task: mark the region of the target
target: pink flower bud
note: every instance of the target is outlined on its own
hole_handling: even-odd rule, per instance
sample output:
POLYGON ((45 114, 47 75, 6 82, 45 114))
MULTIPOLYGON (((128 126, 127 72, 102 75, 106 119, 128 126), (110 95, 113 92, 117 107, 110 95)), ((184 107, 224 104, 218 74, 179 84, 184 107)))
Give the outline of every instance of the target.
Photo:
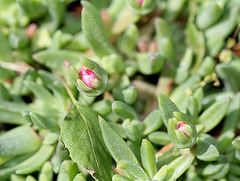
POLYGON ((33 23, 29 25, 26 30, 27 34, 28 39, 29 38, 32 38, 34 36, 37 29, 37 25, 33 23))
POLYGON ((139 6, 141 6, 143 2, 143 0, 138 0, 139 6))
POLYGON ((85 68, 81 68, 79 72, 80 76, 81 76, 81 80, 89 87, 91 88, 95 88, 94 84, 93 86, 93 81, 97 81, 95 80, 98 79, 95 75, 95 73, 89 69, 85 68))
POLYGON ((185 127, 188 125, 186 123, 182 122, 178 124, 177 129, 182 132, 185 134, 183 135, 189 136, 186 134, 185 127))

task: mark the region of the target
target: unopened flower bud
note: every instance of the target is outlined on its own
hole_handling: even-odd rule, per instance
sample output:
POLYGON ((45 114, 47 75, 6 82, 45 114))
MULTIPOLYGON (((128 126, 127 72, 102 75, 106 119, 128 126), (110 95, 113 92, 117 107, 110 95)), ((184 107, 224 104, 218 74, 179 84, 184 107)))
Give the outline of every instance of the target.
POLYGON ((149 14, 156 6, 157 0, 128 0, 128 2, 133 11, 137 14, 144 15, 149 14))
POLYGON ((97 96, 103 93, 105 90, 107 86, 108 77, 106 72, 95 62, 91 60, 84 57, 80 57, 80 61, 81 65, 79 71, 79 73, 76 68, 72 66, 70 66, 70 75, 72 80, 77 87, 80 92, 82 92, 88 96, 97 96))
POLYGON ((174 117, 171 119, 170 117, 168 124, 168 131, 169 137, 173 145, 178 148, 189 148, 193 146, 195 144, 197 136, 197 132, 195 126, 186 114, 179 112, 174 112, 173 115, 174 117))
POLYGON ((79 72, 81 80, 89 87, 92 88, 97 88, 99 80, 98 79, 95 75, 94 72, 89 69, 85 68, 81 68, 79 72))

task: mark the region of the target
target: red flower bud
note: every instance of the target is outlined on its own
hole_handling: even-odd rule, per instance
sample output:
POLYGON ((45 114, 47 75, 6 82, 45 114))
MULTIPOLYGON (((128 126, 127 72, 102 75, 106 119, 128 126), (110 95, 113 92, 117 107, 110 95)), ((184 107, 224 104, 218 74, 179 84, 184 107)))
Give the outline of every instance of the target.
POLYGON ((178 124, 177 129, 182 132, 185 134, 183 135, 189 136, 186 134, 185 127, 187 124, 183 122, 182 122, 178 124))
POLYGON ((98 79, 95 75, 95 73, 89 69, 85 68, 81 68, 79 72, 81 79, 87 86, 91 88, 95 88, 94 84, 92 83, 96 81, 96 79, 98 79))
POLYGON ((138 0, 139 6, 141 6, 143 2, 143 0, 138 0))

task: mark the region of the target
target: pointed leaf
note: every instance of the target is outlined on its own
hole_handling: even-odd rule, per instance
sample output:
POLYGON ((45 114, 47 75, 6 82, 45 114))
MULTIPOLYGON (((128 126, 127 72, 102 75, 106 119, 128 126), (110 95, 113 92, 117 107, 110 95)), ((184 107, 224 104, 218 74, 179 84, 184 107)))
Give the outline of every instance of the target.
POLYGON ((82 11, 82 25, 83 31, 91 48, 98 57, 103 57, 104 55, 108 55, 116 53, 115 52, 114 48, 112 46, 104 33, 104 32, 101 26, 92 12, 90 12, 90 9, 88 9, 84 8, 82 11))
POLYGON ((27 174, 31 173, 35 171, 38 171, 41 167, 51 156, 54 150, 54 147, 49 145, 42 145, 40 149, 33 155, 29 158, 18 165, 16 172, 18 174, 27 174))
POLYGON ((192 163, 194 159, 194 155, 189 152, 177 158, 170 163, 167 168, 168 168, 167 174, 165 178, 165 180, 171 180, 179 178, 179 176, 181 176, 189 167, 192 163))
POLYGON ((123 175, 117 174, 113 176, 112 181, 132 181, 132 180, 125 176, 123 175))
POLYGON ((119 162, 124 160, 126 161, 130 161, 134 163, 138 163, 138 162, 135 156, 124 140, 109 126, 103 118, 99 117, 99 122, 101 129, 103 138, 106 145, 109 151, 116 162, 119 163, 119 162))
POLYGON ((118 168, 121 168, 123 170, 133 178, 136 180, 143 181, 145 181, 149 179, 147 175, 143 169, 137 164, 133 162, 124 160, 125 161, 120 161, 118 164, 118 168))
POLYGON ((139 119, 137 118, 137 114, 136 112, 132 107, 127 104, 120 101, 114 101, 112 104, 112 108, 113 112, 114 112, 123 119, 139 119))
POLYGON ((148 134, 157 130, 161 127, 163 123, 160 111, 158 110, 154 110, 156 111, 152 111, 143 121, 144 129, 143 133, 144 135, 148 135, 148 134))
POLYGON ((167 174, 167 167, 168 169, 167 165, 165 165, 154 175, 153 180, 162 181, 163 181, 167 174))
POLYGON ((73 161, 80 165, 92 175, 95 179, 104 180, 111 180, 112 175, 111 166, 111 158, 107 151, 107 149, 103 141, 101 131, 97 119, 97 115, 93 112, 86 106, 80 103, 76 103, 76 104, 65 118, 61 125, 61 138, 65 145, 68 149, 71 157, 73 161))
POLYGON ((217 126, 224 116, 225 116, 226 112, 228 109, 230 102, 231 99, 229 97, 228 99, 222 100, 217 102, 212 105, 200 115, 199 120, 199 121, 204 127, 204 132, 207 132, 211 130, 216 126, 217 126))
POLYGON ((169 118, 173 118, 173 112, 178 112, 179 110, 175 104, 166 96, 162 94, 161 93, 158 97, 158 101, 159 107, 163 121, 166 127, 167 127, 169 118))
POLYGON ((141 160, 143 167, 149 178, 151 178, 156 174, 157 170, 156 164, 156 160, 153 147, 151 143, 148 141, 149 140, 143 139, 140 150, 141 156, 141 160))
POLYGON ((196 145, 196 149, 195 156, 199 159, 205 161, 214 161, 218 159, 220 155, 220 154, 216 146, 216 144, 212 143, 212 139, 215 143, 216 142, 214 138, 209 135, 205 134, 201 134, 197 141, 196 145))
POLYGON ((57 178, 57 181, 72 181, 75 177, 79 171, 77 165, 71 160, 65 160, 61 163, 61 167, 57 178))
POLYGON ((15 156, 27 153, 30 153, 35 151, 40 147, 42 142, 40 138, 34 131, 31 127, 27 126, 20 126, 18 127, 13 129, 2 134, 1 133, 0 140, 0 157, 8 157, 15 156))
POLYGON ((75 65, 79 60, 79 56, 83 55, 83 53, 80 53, 76 51, 64 50, 56 50, 52 51, 48 50, 44 50, 44 51, 37 52, 36 54, 33 54, 33 58, 38 62, 48 67, 49 68, 56 70, 61 70, 63 66, 65 60, 69 60, 71 64, 75 65))

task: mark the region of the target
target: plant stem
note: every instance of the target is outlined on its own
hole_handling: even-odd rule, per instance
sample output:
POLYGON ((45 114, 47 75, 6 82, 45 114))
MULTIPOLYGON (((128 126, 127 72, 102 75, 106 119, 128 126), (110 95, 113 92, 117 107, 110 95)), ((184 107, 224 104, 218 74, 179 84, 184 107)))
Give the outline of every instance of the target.
POLYGON ((56 75, 59 76, 62 81, 63 84, 70 98, 74 105, 75 105, 77 101, 71 91, 65 80, 65 78, 58 73, 60 72, 55 72, 56 75))
POLYGON ((173 144, 171 143, 167 145, 160 149, 155 155, 156 159, 157 158, 161 156, 166 152, 173 148, 173 144))

